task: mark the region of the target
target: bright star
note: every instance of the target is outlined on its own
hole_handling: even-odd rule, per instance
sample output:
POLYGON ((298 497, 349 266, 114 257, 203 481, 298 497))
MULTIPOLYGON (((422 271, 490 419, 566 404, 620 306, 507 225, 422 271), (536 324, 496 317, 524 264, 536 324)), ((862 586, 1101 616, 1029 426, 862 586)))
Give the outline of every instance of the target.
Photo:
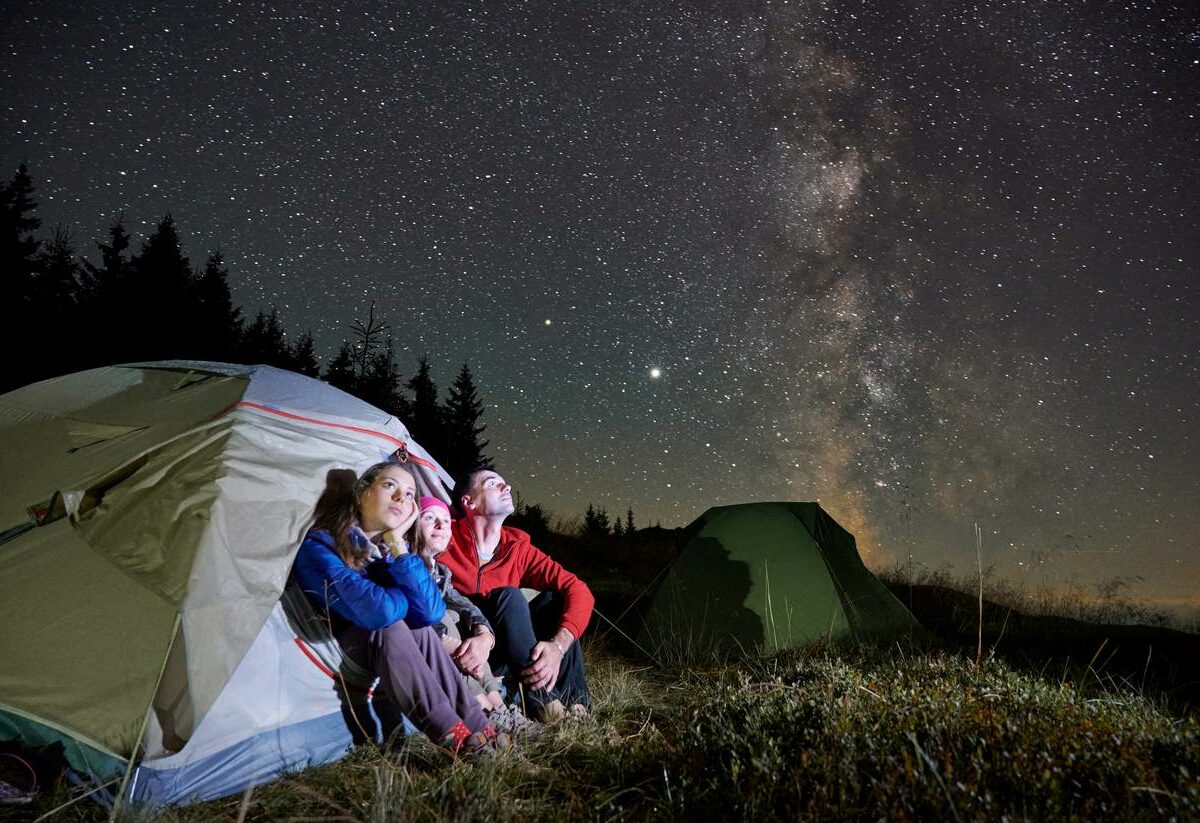
POLYGON ((653 379, 657 379, 661 377, 662 372, 660 368, 656 367, 652 367, 649 372, 649 376, 653 379))

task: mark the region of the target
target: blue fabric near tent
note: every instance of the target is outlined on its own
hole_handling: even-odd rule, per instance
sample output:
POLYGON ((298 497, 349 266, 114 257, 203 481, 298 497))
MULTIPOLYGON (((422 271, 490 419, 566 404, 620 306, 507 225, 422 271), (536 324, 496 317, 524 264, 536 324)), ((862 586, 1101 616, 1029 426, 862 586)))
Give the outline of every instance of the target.
POLYGON ((315 766, 336 761, 350 751, 353 741, 341 714, 333 714, 264 732, 176 769, 137 768, 126 794, 135 804, 170 805, 213 799, 243 790, 248 785, 256 785, 315 766))
POLYGON ((0 397, 3 481, 17 492, 5 497, 4 550, 75 573, 68 582, 59 574, 32 574, 29 564, 9 564, 0 578, 0 599, 17 614, 33 615, 49 598, 81 628, 66 651, 44 621, 29 619, 18 631, 0 632, 6 657, 23 665, 0 670, 0 739, 34 749, 60 746, 68 779, 86 787, 96 801, 153 808, 221 797, 343 756, 356 741, 381 741, 385 730, 416 731, 397 714, 369 705, 351 726, 342 706, 365 698, 366 684, 351 683, 339 653, 301 625, 291 625, 280 599, 298 543, 318 499, 334 476, 354 473, 400 447, 407 449, 424 490, 444 496, 450 478, 409 436, 401 421, 319 381, 265 366, 167 362, 96 369, 35 384, 0 397), (105 499, 104 509, 69 511, 42 527, 27 524, 29 506, 72 495, 81 501, 94 486, 105 499), (57 552, 89 547, 87 568, 58 563, 57 552), (142 566, 155 569, 171 599, 139 583, 142 566), (130 756, 143 759, 124 783, 130 756), (78 677, 80 658, 88 660, 88 677, 78 677), (109 589, 94 585, 101 574, 109 589))

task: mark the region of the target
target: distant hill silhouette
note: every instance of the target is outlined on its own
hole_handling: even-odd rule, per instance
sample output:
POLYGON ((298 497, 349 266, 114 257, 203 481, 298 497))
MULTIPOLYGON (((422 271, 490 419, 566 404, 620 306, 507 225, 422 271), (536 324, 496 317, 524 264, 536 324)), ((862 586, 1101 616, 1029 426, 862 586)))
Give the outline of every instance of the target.
MULTIPOLYGON (((1098 624, 1066 617, 1029 615, 984 599, 984 655, 992 653, 1019 668, 1078 683, 1092 679, 1138 690, 1150 696, 1161 696, 1175 709, 1192 712, 1200 711, 1200 635, 1157 626, 1098 624)), ((978 638, 979 606, 977 596, 941 586, 888 583, 895 596, 910 607, 917 619, 950 646, 973 656, 978 638)))

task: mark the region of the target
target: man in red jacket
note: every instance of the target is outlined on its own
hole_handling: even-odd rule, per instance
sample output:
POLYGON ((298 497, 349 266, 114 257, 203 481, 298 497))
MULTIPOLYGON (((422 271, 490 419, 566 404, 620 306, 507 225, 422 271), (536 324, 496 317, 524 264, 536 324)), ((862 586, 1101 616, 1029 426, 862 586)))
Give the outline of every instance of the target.
POLYGON ((495 631, 494 647, 487 646, 492 639, 484 635, 466 640, 454 654, 466 671, 487 658, 497 676, 503 677, 514 700, 520 692, 527 708, 549 720, 562 715, 570 707, 578 712, 591 705, 578 640, 590 620, 595 600, 585 583, 530 543, 529 534, 502 523, 514 510, 511 486, 495 471, 480 468, 461 478, 452 495, 457 517, 453 524, 451 543, 441 559, 451 571, 453 585, 479 605, 495 631), (541 594, 527 602, 520 589, 537 589, 541 594))

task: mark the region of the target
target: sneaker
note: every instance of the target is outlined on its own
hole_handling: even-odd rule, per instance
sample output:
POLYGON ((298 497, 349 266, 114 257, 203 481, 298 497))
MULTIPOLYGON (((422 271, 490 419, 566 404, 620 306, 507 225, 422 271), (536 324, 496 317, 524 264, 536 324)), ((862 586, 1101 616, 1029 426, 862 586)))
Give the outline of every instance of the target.
POLYGON ((506 733, 500 732, 490 722, 479 731, 472 733, 466 725, 460 721, 440 740, 439 745, 456 757, 489 759, 503 750, 510 748, 512 744, 510 736, 506 733))
POLYGON ((439 742, 439 746, 447 750, 452 754, 459 755, 466 746, 470 745, 470 741, 473 736, 469 728, 462 721, 458 721, 443 737, 439 742))
POLYGON ((499 731, 490 723, 481 730, 472 734, 467 738, 458 754, 462 757, 471 759, 488 760, 498 757, 501 752, 512 747, 511 738, 505 733, 499 731))
POLYGON ((497 751, 502 751, 511 748, 512 744, 512 739, 510 734, 503 730, 499 729, 493 724, 489 722, 481 731, 476 734, 482 734, 486 741, 488 746, 497 751))
POLYGON ((498 731, 507 733, 514 737, 535 738, 545 733, 546 729, 544 725, 525 716, 518 706, 505 705, 492 711, 489 715, 489 720, 494 724, 498 731))

